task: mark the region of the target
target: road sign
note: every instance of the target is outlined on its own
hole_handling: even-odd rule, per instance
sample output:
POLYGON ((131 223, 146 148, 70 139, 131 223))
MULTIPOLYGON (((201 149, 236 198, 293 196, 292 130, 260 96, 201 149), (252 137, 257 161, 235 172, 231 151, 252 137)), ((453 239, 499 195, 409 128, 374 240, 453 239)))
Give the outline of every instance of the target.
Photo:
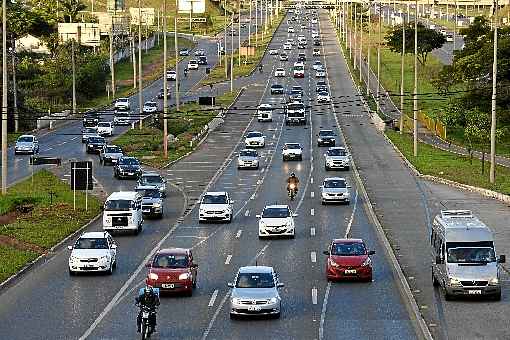
MULTIPOLYGON (((204 23, 206 22, 206 18, 198 17, 194 18, 192 18, 192 22, 204 23)), ((189 17, 177 17, 177 21, 180 22, 189 22, 189 17)))
POLYGON ((200 14, 205 13, 205 0, 178 0, 178 9, 179 13, 189 13, 190 11, 193 13, 200 14))
POLYGON ((31 156, 29 161, 30 165, 49 165, 47 164, 56 165, 61 165, 61 158, 42 156, 31 156))
POLYGON ((92 161, 79 161, 77 162, 71 162, 71 179, 70 184, 72 190, 93 190, 92 165, 92 161))

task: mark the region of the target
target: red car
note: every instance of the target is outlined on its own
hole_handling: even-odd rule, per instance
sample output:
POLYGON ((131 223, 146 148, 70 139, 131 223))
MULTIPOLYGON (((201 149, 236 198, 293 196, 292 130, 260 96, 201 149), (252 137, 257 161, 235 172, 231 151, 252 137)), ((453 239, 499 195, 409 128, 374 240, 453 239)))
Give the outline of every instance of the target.
POLYGON ((334 239, 330 245, 328 250, 324 251, 324 255, 328 255, 326 272, 327 272, 327 280, 351 280, 355 279, 370 282, 372 281, 372 263, 369 255, 375 254, 375 251, 369 251, 362 239, 334 239))
POLYGON ((196 286, 197 274, 198 265, 193 262, 192 250, 180 248, 172 248, 170 249, 162 249, 157 252, 151 261, 146 264, 149 269, 146 281, 147 284, 160 289, 161 292, 167 292, 184 293, 191 297, 196 286))

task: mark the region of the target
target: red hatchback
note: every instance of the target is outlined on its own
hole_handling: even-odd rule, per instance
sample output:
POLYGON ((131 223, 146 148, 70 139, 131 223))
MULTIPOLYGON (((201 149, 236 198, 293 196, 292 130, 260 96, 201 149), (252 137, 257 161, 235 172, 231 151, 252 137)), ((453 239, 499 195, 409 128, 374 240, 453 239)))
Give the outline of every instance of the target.
POLYGON ((355 279, 369 282, 372 281, 372 263, 369 255, 375 254, 375 251, 368 251, 362 239, 334 239, 330 245, 328 250, 323 253, 328 256, 327 263, 327 280, 350 280, 355 279))
POLYGON ((198 265, 193 262, 192 250, 180 248, 172 248, 170 249, 162 249, 157 252, 151 261, 146 264, 149 269, 148 276, 146 280, 147 284, 160 289, 161 292, 168 292, 185 293, 189 296, 192 296, 193 290, 196 286, 197 274, 198 265))

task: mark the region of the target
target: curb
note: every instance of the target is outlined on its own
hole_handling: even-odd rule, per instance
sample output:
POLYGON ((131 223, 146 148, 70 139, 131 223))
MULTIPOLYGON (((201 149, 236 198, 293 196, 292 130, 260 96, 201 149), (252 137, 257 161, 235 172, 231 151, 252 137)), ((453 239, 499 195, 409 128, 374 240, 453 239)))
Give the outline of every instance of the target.
POLYGON ((36 265, 42 262, 51 254, 65 243, 91 225, 95 222, 102 216, 102 212, 90 220, 84 225, 60 241, 45 252, 32 261, 28 263, 21 269, 16 273, 12 275, 1 283, 0 284, 0 291, 5 289, 12 284, 30 269, 36 265))
MULTIPOLYGON (((383 244, 386 253, 392 265, 392 271, 397 280, 400 293, 405 303, 406 308, 410 315, 410 320, 419 338, 429 340, 434 340, 421 313, 400 265, 378 218, 376 214, 367 192, 353 159, 351 163, 356 181, 361 191, 365 201, 365 209, 376 227, 376 231, 379 238, 383 244)), ((341 137, 345 147, 350 151, 345 136, 342 126, 338 122, 338 118, 335 113, 335 118, 338 127, 342 132, 341 137)), ((353 78, 350 68, 348 70, 354 87, 360 95, 359 90, 353 78)), ((336 29, 334 29, 338 44, 340 44, 336 29)), ((364 100, 363 104, 367 110, 371 111, 364 100)), ((347 60, 341 47, 340 51, 345 60, 347 60)))

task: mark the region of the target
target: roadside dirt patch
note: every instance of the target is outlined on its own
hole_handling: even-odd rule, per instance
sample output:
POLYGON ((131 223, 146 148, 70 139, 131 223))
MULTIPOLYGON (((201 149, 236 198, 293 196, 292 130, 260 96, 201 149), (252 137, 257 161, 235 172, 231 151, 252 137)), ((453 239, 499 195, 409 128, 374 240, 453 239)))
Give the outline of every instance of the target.
POLYGON ((0 235, 0 244, 3 245, 9 246, 20 250, 29 250, 40 254, 45 252, 43 251, 46 251, 42 247, 29 243, 24 242, 8 236, 2 235, 0 235))
POLYGON ((9 224, 15 221, 16 221, 16 219, 19 214, 17 211, 12 211, 5 214, 1 215, 0 216, 0 226, 3 225, 9 224))

